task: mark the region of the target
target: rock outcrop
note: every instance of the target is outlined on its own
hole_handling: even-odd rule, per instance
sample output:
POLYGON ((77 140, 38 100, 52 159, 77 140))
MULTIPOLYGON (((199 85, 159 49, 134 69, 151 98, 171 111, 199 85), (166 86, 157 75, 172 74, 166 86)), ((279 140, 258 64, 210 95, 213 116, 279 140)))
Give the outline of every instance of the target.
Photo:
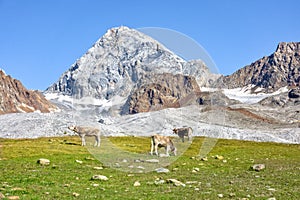
POLYGON ((197 103, 200 93, 200 89, 195 78, 191 76, 188 76, 179 74, 175 75, 168 73, 162 74, 156 74, 156 76, 150 76, 152 80, 148 80, 150 77, 144 77, 141 81, 146 83, 140 85, 129 97, 128 106, 125 106, 130 114, 160 110, 166 108, 176 108, 197 103))
POLYGON ((57 108, 47 100, 45 98, 40 92, 28 90, 23 86, 21 82, 5 74, 4 71, 0 70, 0 114, 12 113, 23 112, 33 112, 37 111, 44 112, 48 112, 56 110, 57 108))
POLYGON ((268 97, 260 101, 259 104, 265 106, 278 107, 276 106, 284 107, 288 107, 292 108, 295 106, 297 106, 299 108, 294 111, 300 112, 300 92, 300 88, 298 87, 299 88, 294 88, 290 90, 287 92, 282 93, 268 97))
POLYGON ((288 97, 293 99, 300 98, 300 87, 296 88, 294 88, 289 91, 288 96, 288 97))
POLYGON ((300 42, 292 42, 288 43, 282 42, 278 46, 275 52, 269 56, 260 59, 245 67, 240 69, 231 75, 222 77, 218 79, 215 85, 231 88, 237 88, 246 86, 253 85, 252 92, 254 93, 258 87, 264 89, 258 91, 263 92, 271 93, 283 87, 288 86, 299 86, 300 78, 300 42))

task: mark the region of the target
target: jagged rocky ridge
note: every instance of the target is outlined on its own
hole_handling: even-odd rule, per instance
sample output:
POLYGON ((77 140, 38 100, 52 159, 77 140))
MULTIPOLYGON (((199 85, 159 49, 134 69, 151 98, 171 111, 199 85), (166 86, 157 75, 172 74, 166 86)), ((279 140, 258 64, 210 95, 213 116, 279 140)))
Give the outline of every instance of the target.
POLYGON ((275 52, 269 56, 264 57, 256 61, 251 64, 240 69, 231 75, 223 76, 218 79, 214 85, 222 86, 228 88, 237 88, 252 85, 252 93, 259 92, 265 92, 270 93, 274 92, 283 87, 290 86, 299 86, 300 78, 300 42, 283 42, 279 43, 275 52))
POLYGON ((60 77, 58 81, 48 88, 44 93, 56 93, 71 96, 77 99, 85 97, 90 97, 98 99, 110 99, 116 96, 128 97, 133 88, 140 88, 139 81, 144 75, 153 75, 165 73, 189 75, 195 75, 198 83, 203 84, 207 83, 211 77, 208 69, 202 61, 197 60, 188 62, 179 57, 152 38, 136 30, 125 27, 119 27, 108 30, 106 34, 102 37, 78 60, 60 77))
POLYGON ((44 112, 49 112, 54 111, 57 109, 55 105, 51 104, 43 95, 43 94, 37 91, 28 90, 23 86, 21 82, 4 73, 4 71, 0 70, 0 114, 12 113, 25 112, 33 112, 37 111, 44 112))

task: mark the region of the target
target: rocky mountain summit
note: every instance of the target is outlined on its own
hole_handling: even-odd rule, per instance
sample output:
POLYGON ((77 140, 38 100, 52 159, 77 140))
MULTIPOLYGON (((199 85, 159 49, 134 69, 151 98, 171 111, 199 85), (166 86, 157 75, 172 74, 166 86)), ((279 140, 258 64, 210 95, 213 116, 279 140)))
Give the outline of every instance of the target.
POLYGON ((139 82, 145 76, 156 76, 156 74, 171 73, 169 74, 196 75, 197 73, 196 81, 202 84, 208 83, 210 76, 209 70, 202 61, 186 61, 181 58, 169 50, 157 41, 146 35, 136 30, 125 27, 119 27, 108 30, 106 34, 102 37, 79 59, 72 65, 70 69, 63 73, 59 80, 47 89, 45 93, 56 93, 70 96, 77 99, 85 97, 90 97, 98 99, 104 99, 109 100, 115 96, 128 97, 133 88, 140 87, 139 82))
POLYGON ((243 87, 251 85, 251 93, 261 92, 265 92, 270 93, 274 92, 283 87, 290 86, 299 86, 300 78, 300 42, 283 42, 279 43, 275 52, 269 56, 264 57, 256 61, 251 64, 240 69, 231 75, 220 77, 215 85, 222 85, 223 87, 234 88, 243 87))
POLYGON ((0 114, 12 113, 23 112, 33 112, 37 111, 44 112, 49 112, 53 111, 57 109, 55 105, 51 104, 48 100, 47 101, 41 92, 28 90, 23 86, 21 82, 5 74, 4 71, 0 70, 0 114))

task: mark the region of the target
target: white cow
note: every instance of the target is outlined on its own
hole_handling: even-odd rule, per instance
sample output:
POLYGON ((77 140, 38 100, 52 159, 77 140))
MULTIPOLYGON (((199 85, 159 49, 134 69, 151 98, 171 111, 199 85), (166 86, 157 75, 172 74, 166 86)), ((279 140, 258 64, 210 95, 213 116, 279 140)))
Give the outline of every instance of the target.
POLYGON ((82 146, 84 146, 86 145, 85 136, 94 136, 95 138, 95 142, 94 146, 96 146, 100 147, 100 140, 101 142, 100 135, 100 130, 96 128, 90 127, 74 126, 70 126, 67 128, 76 133, 80 136, 82 142, 82 146))
POLYGON ((166 136, 161 136, 163 135, 154 134, 156 135, 151 136, 151 155, 153 155, 153 150, 155 150, 155 154, 158 155, 158 148, 164 147, 166 151, 166 155, 169 156, 169 151, 171 150, 172 154, 173 152, 175 156, 177 151, 176 147, 175 147, 173 142, 170 137, 166 136))
POLYGON ((190 141, 192 138, 193 129, 190 127, 185 127, 181 128, 175 128, 173 129, 173 133, 178 135, 182 140, 183 143, 184 141, 184 136, 187 136, 188 137, 188 141, 190 141))

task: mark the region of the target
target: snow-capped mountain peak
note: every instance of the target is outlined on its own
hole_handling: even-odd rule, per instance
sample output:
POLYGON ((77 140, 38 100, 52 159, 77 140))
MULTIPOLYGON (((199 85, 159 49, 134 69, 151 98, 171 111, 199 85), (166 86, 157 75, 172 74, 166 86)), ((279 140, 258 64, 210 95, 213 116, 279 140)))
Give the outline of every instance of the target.
MULTIPOLYGON (((47 89, 45 93, 58 93, 71 96, 77 99, 88 96, 98 99, 110 99, 115 95, 127 97, 131 90, 139 81, 144 75, 168 73, 176 74, 180 73, 185 74, 199 74, 198 71, 209 71, 203 62, 189 62, 184 60, 165 47, 157 41, 141 32, 124 26, 109 29, 100 39, 59 78, 59 80, 47 89)), ((205 82, 202 77, 198 77, 201 82, 205 82)))

